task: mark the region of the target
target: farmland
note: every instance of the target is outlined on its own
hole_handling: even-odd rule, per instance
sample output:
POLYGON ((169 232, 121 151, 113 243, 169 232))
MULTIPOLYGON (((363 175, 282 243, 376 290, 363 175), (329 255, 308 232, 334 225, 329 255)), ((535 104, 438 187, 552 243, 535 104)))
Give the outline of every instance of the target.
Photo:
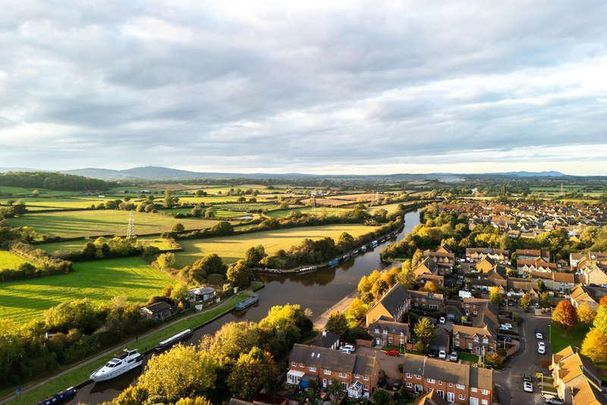
POLYGON ((300 208, 296 208, 276 210, 267 212, 266 215, 275 218, 285 217, 294 212, 298 212, 310 215, 322 216, 323 215, 337 215, 342 214, 349 211, 349 209, 330 207, 302 207, 300 208))
POLYGON ((18 267, 26 262, 25 260, 11 252, 7 251, 0 250, 0 269, 17 269, 18 267))
MULTIPOLYGON (((82 251, 86 244, 94 240, 71 240, 69 241, 55 242, 39 244, 35 247, 44 250, 47 254, 52 254, 58 251, 70 252, 77 251, 82 251)), ((145 237, 143 238, 138 238, 138 241, 146 245, 154 246, 162 250, 167 250, 175 247, 173 243, 171 243, 172 240, 168 239, 149 237, 145 237)))
POLYGON ((272 254, 281 249, 287 249, 299 243, 306 238, 313 239, 319 239, 325 237, 330 237, 337 239, 342 232, 347 232, 356 237, 374 231, 376 227, 360 225, 330 225, 315 227, 304 227, 269 231, 225 237, 220 237, 198 240, 189 240, 179 241, 185 251, 176 254, 177 265, 182 266, 190 263, 205 254, 216 253, 227 263, 233 262, 243 257, 246 250, 250 247, 260 244, 264 245, 267 253, 272 254))
POLYGON ((80 263, 74 263, 74 271, 68 274, 36 279, 9 282, 0 284, 0 318, 23 322, 32 319, 42 314, 44 310, 66 301, 82 298, 89 298, 98 302, 107 302, 116 296, 127 295, 130 302, 144 302, 152 295, 171 282, 170 276, 149 266, 141 258, 122 258, 80 263))
MULTIPOLYGON (((29 226, 42 233, 53 236, 72 237, 83 237, 107 234, 125 235, 127 227, 129 212, 116 210, 94 210, 92 211, 78 211, 34 213, 7 220, 11 226, 29 226)), ((178 219, 165 215, 159 214, 134 212, 136 234, 143 234, 158 233, 170 231, 174 224, 179 223, 183 224, 186 229, 197 229, 210 227, 217 223, 216 221, 190 218, 178 219)))

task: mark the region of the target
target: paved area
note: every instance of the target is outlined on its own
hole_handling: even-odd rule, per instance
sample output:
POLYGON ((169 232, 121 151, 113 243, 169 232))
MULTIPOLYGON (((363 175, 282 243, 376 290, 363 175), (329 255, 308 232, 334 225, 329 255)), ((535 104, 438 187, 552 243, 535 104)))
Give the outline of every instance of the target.
POLYGON ((324 330, 325 327, 331 314, 335 312, 345 313, 353 300, 356 298, 356 291, 354 291, 343 298, 338 302, 324 312, 317 318, 314 321, 314 328, 318 330, 324 330))
POLYGON ((522 324, 519 329, 520 339, 520 348, 519 352, 508 360, 502 370, 497 370, 494 375, 494 382, 496 387, 499 403, 504 405, 543 404, 544 400, 540 394, 539 385, 537 380, 534 375, 537 371, 548 372, 547 365, 550 361, 551 357, 551 353, 550 346, 547 340, 548 330, 548 326, 550 322, 550 318, 546 316, 539 317, 534 315, 519 313, 522 320, 522 324), (544 334, 546 346, 546 354, 540 356, 537 352, 537 340, 535 337, 535 330, 539 330, 544 334), (533 375, 533 380, 534 392, 530 393, 524 392, 522 384, 523 380, 523 374, 533 375))

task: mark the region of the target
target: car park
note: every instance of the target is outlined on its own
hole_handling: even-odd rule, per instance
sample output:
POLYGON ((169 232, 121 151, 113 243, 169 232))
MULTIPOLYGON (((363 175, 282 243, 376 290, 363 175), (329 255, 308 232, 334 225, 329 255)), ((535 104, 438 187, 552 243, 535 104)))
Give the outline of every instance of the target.
POLYGON ((446 351, 442 350, 440 350, 438 356, 439 359, 443 359, 443 360, 447 358, 447 356, 446 351))
POLYGON ((455 362, 457 362, 459 358, 458 353, 455 351, 453 351, 450 355, 449 360, 455 362))
POLYGON ((350 354, 355 352, 355 348, 353 345, 347 344, 342 346, 341 345, 340 350, 343 352, 350 354))

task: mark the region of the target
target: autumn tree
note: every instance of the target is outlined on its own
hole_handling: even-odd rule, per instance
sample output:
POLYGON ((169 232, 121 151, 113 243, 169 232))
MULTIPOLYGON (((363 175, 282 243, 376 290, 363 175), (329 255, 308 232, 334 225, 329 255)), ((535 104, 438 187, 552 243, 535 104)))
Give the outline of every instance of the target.
POLYGON ((599 305, 599 306, 593 322, 594 329, 595 328, 601 331, 606 334, 607 334, 607 306, 601 305, 599 305))
POLYGON ((421 317, 414 327, 414 334, 422 349, 426 350, 435 333, 435 328, 430 319, 426 317, 421 317))
POLYGON ((168 402, 173 402, 182 397, 193 395, 204 395, 215 387, 217 372, 217 366, 212 356, 205 351, 198 350, 193 346, 177 345, 169 351, 162 354, 151 357, 143 373, 137 381, 137 386, 146 392, 148 396, 168 402))
POLYGON ((255 267, 259 265, 259 263, 266 255, 264 246, 260 244, 260 245, 254 247, 250 247, 245 253, 245 261, 248 267, 255 267))
POLYGON ((198 396, 197 397, 191 398, 190 397, 186 398, 182 398, 178 400, 175 404, 176 405, 212 405, 212 402, 204 397, 198 396))
POLYGON ((353 321, 357 323, 364 321, 367 313, 368 308, 366 304, 359 298, 355 298, 350 304, 347 313, 348 317, 353 321))
POLYGON ((579 322, 583 323, 583 324, 588 326, 592 325, 596 315, 595 311, 586 303, 583 303, 577 307, 577 315, 579 322))
POLYGON ((259 344, 260 338, 260 331, 256 324, 251 322, 231 322, 225 324, 213 335, 205 335, 200 345, 201 349, 207 351, 222 365, 237 360, 241 352, 247 352, 259 344))
POLYGON ((422 289, 424 291, 434 293, 438 292, 438 287, 433 281, 429 280, 427 280, 422 289))
POLYGON ((185 228, 183 224, 179 223, 175 223, 172 228, 172 232, 179 233, 184 232, 185 228))
POLYGON ((587 334, 583 341, 581 349, 581 353, 589 358, 596 363, 607 363, 607 334, 597 328, 592 328, 587 334))
POLYGON ((502 299, 501 293, 499 287, 495 286, 492 286, 489 290, 489 297, 490 301, 494 303, 499 305, 502 299))
POLYGON ((246 264, 242 259, 236 262, 229 265, 226 274, 227 281, 234 286, 237 286, 241 288, 248 287, 251 283, 253 276, 253 272, 246 264))
POLYGON ((257 347, 253 347, 248 353, 241 353, 227 380, 228 385, 233 396, 240 399, 249 400, 263 388, 268 388, 276 377, 276 366, 270 353, 262 350, 257 347))
POLYGON ((340 312, 332 312, 324 329, 335 334, 341 338, 345 336, 349 329, 348 323, 346 318, 344 314, 340 312))
POLYGON ((531 305, 531 300, 529 294, 525 294, 520 298, 519 302, 519 306, 522 310, 526 312, 530 307, 531 305))
POLYGON ((569 329, 573 327, 578 323, 577 314, 575 309, 569 300, 564 300, 559 302, 557 306, 552 315, 552 320, 564 328, 569 329))

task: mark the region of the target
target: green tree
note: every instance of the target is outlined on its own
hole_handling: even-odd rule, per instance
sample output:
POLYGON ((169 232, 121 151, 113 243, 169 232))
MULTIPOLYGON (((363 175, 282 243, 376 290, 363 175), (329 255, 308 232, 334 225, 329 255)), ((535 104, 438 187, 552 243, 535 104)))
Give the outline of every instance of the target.
POLYGON ((395 404, 395 402, 390 392, 384 389, 378 388, 378 389, 374 391, 372 396, 374 405, 391 405, 395 404))
POLYGON ((538 303, 541 308, 550 308, 551 306, 551 300, 549 295, 548 292, 544 292, 540 294, 538 303))
POLYGON ((345 389, 339 380, 333 378, 330 383, 326 389, 326 392, 332 404, 335 405, 339 404, 341 400, 345 395, 346 393, 345 389))
POLYGON ((265 249, 263 245, 259 245, 255 247, 250 247, 245 253, 245 260, 246 264, 250 267, 254 267, 258 266, 260 261, 266 256, 265 249))
POLYGON ((214 335, 205 335, 200 345, 201 349, 209 352, 217 361, 220 365, 230 364, 239 358, 240 353, 244 353, 248 352, 254 347, 259 345, 261 334, 257 324, 250 322, 232 322, 224 324, 214 335))
POLYGON ((180 223, 175 223, 172 228, 172 232, 176 233, 180 233, 184 231, 185 229, 184 225, 180 223))
POLYGON ((525 294, 520 298, 519 303, 519 305, 522 310, 526 312, 530 307, 531 305, 531 300, 529 294, 525 294))
POLYGON ((175 263, 175 257, 174 253, 168 252, 167 253, 163 253, 159 255, 153 263, 156 268, 163 270, 168 269, 173 267, 175 263))
POLYGON ((326 330, 333 333, 342 338, 346 335, 349 329, 348 323, 346 318, 344 314, 340 312, 334 312, 330 314, 330 315, 324 330, 326 330))
POLYGON ((244 288, 249 286, 253 277, 253 273, 251 269, 247 266, 243 260, 240 260, 236 262, 229 265, 226 274, 227 281, 234 286, 237 286, 241 288, 244 288))
POLYGON ((240 399, 249 400, 263 388, 269 387, 276 378, 276 367, 271 354, 254 346, 248 353, 241 353, 227 380, 227 383, 233 396, 240 399))
POLYGON ((194 395, 204 395, 210 392, 215 386, 217 375, 217 365, 213 357, 206 352, 197 350, 194 346, 177 345, 168 352, 151 357, 147 364, 144 372, 137 381, 137 386, 144 390, 148 396, 168 402, 173 402, 183 397, 194 395))

